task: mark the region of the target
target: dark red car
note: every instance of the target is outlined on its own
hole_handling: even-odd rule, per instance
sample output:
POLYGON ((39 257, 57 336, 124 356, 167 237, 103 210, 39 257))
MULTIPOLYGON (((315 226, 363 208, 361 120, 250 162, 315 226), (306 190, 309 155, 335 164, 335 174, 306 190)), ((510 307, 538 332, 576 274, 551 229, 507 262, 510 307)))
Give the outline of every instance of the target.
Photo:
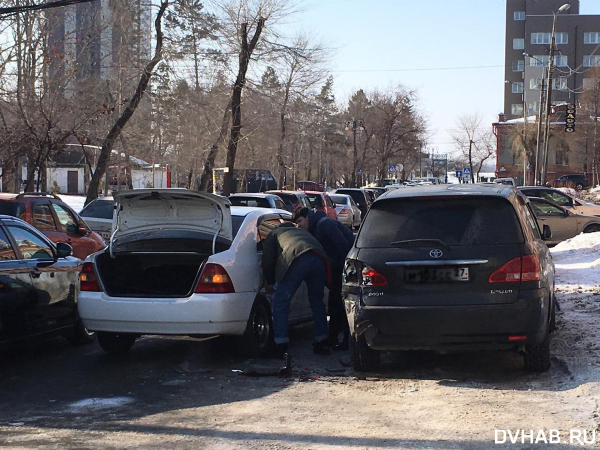
POLYGON ((89 229, 81 217, 55 195, 43 193, 30 193, 16 194, 2 193, 0 197, 0 213, 21 219, 38 229, 54 243, 67 243, 73 247, 73 256, 83 260, 90 254, 97 252, 106 246, 101 236, 89 229))
POLYGON ((311 191, 305 191, 306 194, 311 204, 312 208, 324 212, 327 216, 337 220, 337 213, 334 204, 329 195, 323 192, 311 191))

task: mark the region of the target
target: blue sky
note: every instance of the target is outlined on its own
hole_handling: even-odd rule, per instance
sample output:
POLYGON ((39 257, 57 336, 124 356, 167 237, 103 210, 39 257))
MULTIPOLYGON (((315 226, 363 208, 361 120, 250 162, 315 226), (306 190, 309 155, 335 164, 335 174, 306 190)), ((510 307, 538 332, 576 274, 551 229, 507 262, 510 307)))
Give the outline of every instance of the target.
MULTIPOLYGON (((330 67, 335 79, 335 89, 338 100, 343 101, 357 88, 371 89, 376 87, 385 88, 399 83, 418 92, 418 107, 427 120, 433 136, 428 143, 442 153, 455 151, 448 132, 455 128, 458 116, 478 113, 484 118, 483 125, 489 128, 503 108, 504 50, 505 26, 505 0, 421 0, 415 3, 403 0, 307 0, 307 9, 294 24, 294 28, 309 30, 330 46, 336 48, 330 67), (481 67, 473 69, 449 70, 458 67, 481 67), (437 70, 413 70, 425 68, 437 70)), ((581 14, 600 14, 600 0, 581 0, 581 14)))

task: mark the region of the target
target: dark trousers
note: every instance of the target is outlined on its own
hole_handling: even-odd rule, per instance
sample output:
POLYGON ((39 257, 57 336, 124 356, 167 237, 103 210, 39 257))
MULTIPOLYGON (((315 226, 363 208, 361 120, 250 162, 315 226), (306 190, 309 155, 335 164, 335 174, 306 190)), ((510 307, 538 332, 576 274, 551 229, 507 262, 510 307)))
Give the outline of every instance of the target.
POLYGON ((331 281, 331 285, 329 289, 329 304, 328 306, 330 319, 329 326, 329 336, 332 343, 336 343, 340 333, 344 333, 344 336, 349 335, 349 327, 341 292, 342 288, 342 268, 338 267, 332 267, 331 281))

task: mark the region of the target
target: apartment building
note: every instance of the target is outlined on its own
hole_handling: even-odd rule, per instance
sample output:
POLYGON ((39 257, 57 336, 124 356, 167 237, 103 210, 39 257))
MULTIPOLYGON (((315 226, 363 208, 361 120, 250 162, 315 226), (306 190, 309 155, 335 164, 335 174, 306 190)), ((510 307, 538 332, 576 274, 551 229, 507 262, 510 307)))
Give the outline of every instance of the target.
POLYGON ((580 15, 580 0, 507 0, 506 5, 505 78, 504 113, 507 120, 538 114, 540 103, 540 89, 548 64, 550 43, 553 19, 553 12, 557 12, 561 6, 568 3, 571 8, 557 15, 556 26, 556 51, 554 60, 555 64, 552 98, 554 104, 566 102, 572 103, 576 101, 576 93, 589 85, 591 81, 586 76, 586 70, 592 67, 600 67, 600 15, 580 15))

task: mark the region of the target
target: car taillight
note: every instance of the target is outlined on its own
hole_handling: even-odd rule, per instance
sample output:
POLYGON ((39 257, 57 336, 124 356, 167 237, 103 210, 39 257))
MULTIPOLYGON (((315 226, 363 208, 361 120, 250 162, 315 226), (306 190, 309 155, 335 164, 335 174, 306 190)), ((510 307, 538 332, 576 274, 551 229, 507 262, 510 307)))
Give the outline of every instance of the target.
POLYGON ((80 290, 82 291, 97 292, 101 291, 95 271, 92 263, 86 262, 83 266, 80 275, 80 290))
POLYGON ((540 265, 538 257, 535 255, 527 255, 525 256, 512 259, 490 275, 489 279, 489 283, 499 283, 525 281, 540 281, 540 265))
POLYGON ((362 284, 365 286, 387 286, 387 280, 384 276, 373 269, 365 265, 362 271, 362 284))
POLYGON ((340 210, 339 214, 348 214, 349 212, 349 210, 345 208, 344 208, 340 210))
POLYGON ((207 263, 202 272, 197 286, 194 293, 236 293, 232 282, 226 270, 220 265, 211 263, 207 263))

